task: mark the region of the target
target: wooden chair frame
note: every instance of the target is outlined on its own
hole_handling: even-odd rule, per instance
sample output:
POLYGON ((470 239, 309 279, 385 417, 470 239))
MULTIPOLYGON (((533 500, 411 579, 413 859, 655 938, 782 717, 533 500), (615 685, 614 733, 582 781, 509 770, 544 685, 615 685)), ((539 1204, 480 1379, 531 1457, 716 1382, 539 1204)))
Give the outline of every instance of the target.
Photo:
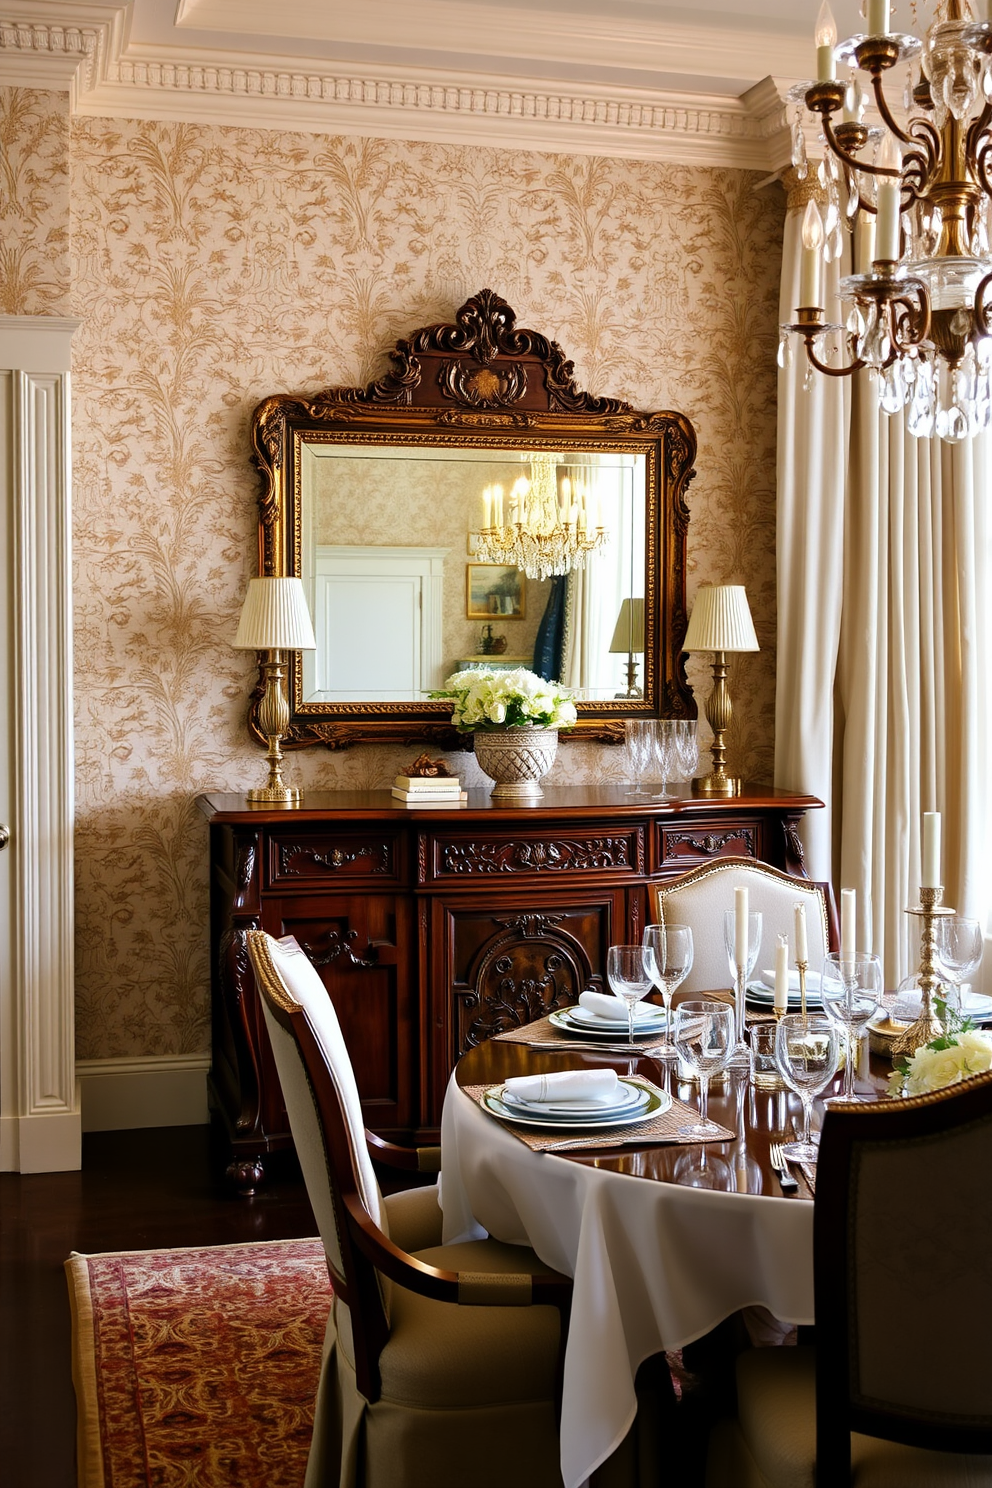
MULTIPOLYGON (((304 1008, 293 1000, 271 960, 263 931, 249 930, 248 947, 259 988, 278 1024, 293 1036, 301 1055, 322 1136, 343 1271, 339 1276, 328 1260, 328 1269, 335 1292, 351 1311, 357 1387, 370 1404, 381 1398, 380 1356, 389 1336, 389 1324, 379 1273, 401 1287, 438 1301, 459 1305, 490 1306, 553 1305, 561 1314, 561 1345, 558 1358, 563 1356, 572 1288, 571 1279, 552 1271, 535 1274, 468 1273, 445 1270, 422 1262, 396 1246, 373 1220, 363 1200, 348 1127, 327 1062, 304 1008)), ((407 1149, 387 1142, 365 1129, 370 1157, 408 1171, 437 1172, 440 1148, 407 1149)))
POLYGON ((992 1074, 976 1076, 957 1087, 921 1097, 853 1106, 829 1106, 824 1121, 818 1162, 814 1220, 814 1279, 816 1330, 816 1488, 833 1488, 851 1481, 851 1432, 931 1450, 958 1453, 992 1454, 992 1427, 937 1421, 854 1403, 851 1398, 849 1321, 856 1306, 855 1280, 850 1263, 850 1244, 853 1231, 852 1207, 857 1147, 862 1144, 918 1139, 958 1128, 992 1115, 992 1074))

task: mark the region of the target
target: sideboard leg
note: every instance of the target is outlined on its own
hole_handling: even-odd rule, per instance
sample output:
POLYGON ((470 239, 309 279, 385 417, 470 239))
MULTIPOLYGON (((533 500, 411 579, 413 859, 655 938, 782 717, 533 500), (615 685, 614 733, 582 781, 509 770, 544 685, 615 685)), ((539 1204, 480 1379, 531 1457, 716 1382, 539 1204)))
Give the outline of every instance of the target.
POLYGON ((224 1175, 233 1186, 239 1197, 251 1197, 266 1181, 265 1167, 260 1157, 253 1158, 235 1159, 228 1166, 224 1175))

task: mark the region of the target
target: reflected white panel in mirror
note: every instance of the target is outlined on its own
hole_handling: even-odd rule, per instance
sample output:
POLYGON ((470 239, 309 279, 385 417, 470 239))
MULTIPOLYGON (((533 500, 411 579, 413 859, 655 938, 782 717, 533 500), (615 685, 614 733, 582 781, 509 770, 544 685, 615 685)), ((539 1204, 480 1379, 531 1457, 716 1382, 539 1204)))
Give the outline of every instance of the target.
POLYGON ((443 682, 442 641, 443 567, 447 549, 348 547, 318 544, 314 550, 313 613, 317 652, 304 654, 304 696, 306 701, 382 701, 420 696, 443 682))
MULTIPOLYGON (((318 652, 303 674, 306 700, 405 701, 421 699, 459 664, 480 654, 481 620, 466 615, 466 564, 472 562, 472 540, 482 524, 482 490, 501 483, 508 493, 529 462, 531 451, 375 443, 374 447, 305 439, 300 450, 301 575, 314 613, 318 652), (388 608, 376 594, 375 549, 394 554, 444 550, 440 576, 432 579, 440 619, 439 638, 429 656, 410 638, 417 626, 404 606, 388 608), (318 614, 318 553, 347 554, 350 549, 356 561, 369 561, 367 590, 324 605, 326 614, 318 614)), ((525 657, 531 666, 540 630, 559 679, 585 699, 612 699, 626 689, 627 658, 609 651, 623 598, 644 596, 646 456, 621 451, 555 450, 561 481, 578 473, 592 491, 610 540, 580 569, 559 580, 527 580, 523 617, 500 615, 492 628, 508 657, 525 657)))

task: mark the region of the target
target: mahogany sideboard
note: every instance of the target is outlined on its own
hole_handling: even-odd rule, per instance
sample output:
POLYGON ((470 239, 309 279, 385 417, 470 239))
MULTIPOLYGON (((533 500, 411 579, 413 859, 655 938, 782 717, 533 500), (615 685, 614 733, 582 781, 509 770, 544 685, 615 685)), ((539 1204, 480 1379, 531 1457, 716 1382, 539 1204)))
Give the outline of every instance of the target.
POLYGON ((538 806, 495 807, 484 789, 470 791, 467 806, 415 808, 396 806, 388 791, 308 793, 298 809, 251 808, 242 795, 202 795, 197 802, 210 822, 213 1055, 209 1096, 232 1153, 231 1176, 248 1193, 263 1180, 265 1156, 293 1145, 246 951, 245 930, 255 927, 296 937, 318 968, 336 1009, 353 1061, 369 1128, 400 1141, 435 1141, 446 1083, 458 1056, 494 1033, 575 1001, 585 986, 602 984, 609 944, 641 940, 649 883, 718 856, 747 855, 800 875, 806 874, 797 824, 819 800, 749 784, 737 798, 705 801, 686 794, 665 803, 627 794, 622 787, 549 788, 538 806))

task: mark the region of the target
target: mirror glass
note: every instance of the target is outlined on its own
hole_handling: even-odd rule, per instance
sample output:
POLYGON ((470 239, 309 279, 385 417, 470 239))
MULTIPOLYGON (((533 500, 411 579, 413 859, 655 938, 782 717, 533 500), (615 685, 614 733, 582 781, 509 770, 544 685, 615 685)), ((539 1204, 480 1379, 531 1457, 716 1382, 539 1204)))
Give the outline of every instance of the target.
POLYGON ((572 688, 586 702, 640 698, 643 673, 647 459, 644 452, 557 447, 553 452, 518 441, 513 448, 429 447, 384 442, 372 448, 322 433, 301 439, 298 463, 301 571, 314 621, 317 651, 303 654, 303 704, 354 702, 421 702, 453 672, 475 665, 529 667, 572 688), (561 576, 529 574, 480 550, 481 533, 498 491, 506 522, 521 510, 510 502, 543 478, 565 520, 600 540, 580 566, 561 576))

